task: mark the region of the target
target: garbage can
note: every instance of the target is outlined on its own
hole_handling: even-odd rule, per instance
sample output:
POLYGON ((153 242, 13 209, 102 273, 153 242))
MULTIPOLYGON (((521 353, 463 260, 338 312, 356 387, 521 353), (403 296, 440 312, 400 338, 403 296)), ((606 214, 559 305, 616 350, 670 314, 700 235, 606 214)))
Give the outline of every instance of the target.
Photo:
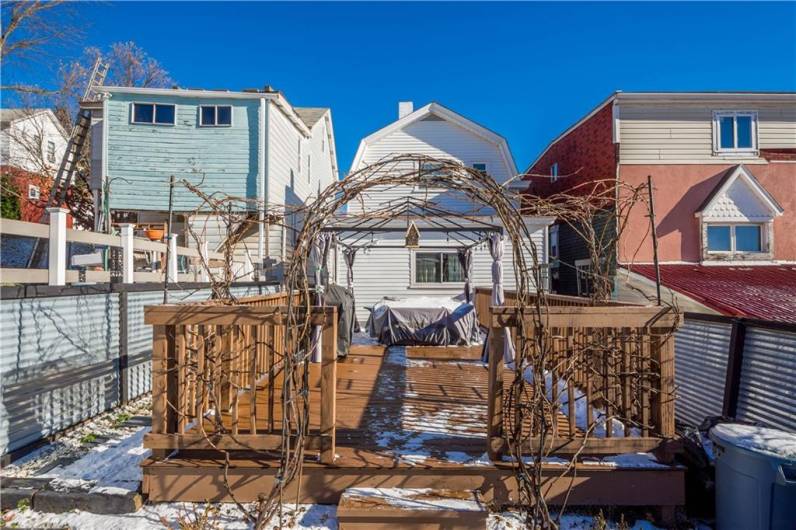
POLYGON ((747 425, 724 423, 715 426, 710 432, 710 437, 715 446, 716 466, 716 522, 718 530, 796 530, 796 434, 778 430, 747 425))

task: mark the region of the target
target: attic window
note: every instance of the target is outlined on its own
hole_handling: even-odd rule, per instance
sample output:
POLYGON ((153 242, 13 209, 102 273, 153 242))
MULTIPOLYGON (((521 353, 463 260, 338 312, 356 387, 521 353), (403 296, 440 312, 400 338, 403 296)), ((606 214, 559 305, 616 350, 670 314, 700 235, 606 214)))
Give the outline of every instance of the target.
POLYGON ((559 174, 559 166, 558 162, 554 162, 550 168, 550 178, 551 182, 555 182, 558 178, 559 174))
POLYGON ((143 103, 133 103, 132 114, 132 123, 137 124, 175 125, 175 105, 165 104, 143 103))
POLYGON ((206 127, 229 127, 232 123, 232 107, 227 105, 213 105, 209 106, 200 106, 200 125, 206 127))
POLYGON ((716 111, 714 115, 713 125, 714 147, 714 152, 718 154, 726 153, 733 154, 755 154, 757 149, 757 113, 750 111, 716 111))
POLYGON ((707 246, 708 253, 758 253, 763 252, 764 229, 761 224, 738 223, 740 224, 710 224, 706 226, 707 246))

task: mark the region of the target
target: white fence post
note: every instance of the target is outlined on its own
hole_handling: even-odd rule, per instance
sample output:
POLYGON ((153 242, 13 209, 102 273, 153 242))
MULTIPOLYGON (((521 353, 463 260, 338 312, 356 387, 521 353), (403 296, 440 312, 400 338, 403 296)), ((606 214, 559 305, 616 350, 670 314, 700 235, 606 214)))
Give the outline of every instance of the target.
POLYGON ((49 227, 49 247, 48 266, 49 270, 48 281, 49 285, 54 286, 64 286, 66 282, 66 222, 68 210, 58 207, 47 208, 50 222, 49 227))
POLYGON ((209 278, 208 271, 205 267, 205 264, 209 270, 209 260, 208 255, 209 251, 208 246, 208 242, 204 239, 200 244, 199 248, 200 258, 200 265, 199 276, 198 281, 203 282, 210 282, 209 278))
POLYGON ((167 266, 167 281, 173 283, 178 281, 177 239, 177 234, 168 234, 169 256, 169 260, 167 266))
POLYGON ((134 224, 124 223, 119 225, 121 231, 122 253, 122 281, 126 284, 134 283, 134 224))

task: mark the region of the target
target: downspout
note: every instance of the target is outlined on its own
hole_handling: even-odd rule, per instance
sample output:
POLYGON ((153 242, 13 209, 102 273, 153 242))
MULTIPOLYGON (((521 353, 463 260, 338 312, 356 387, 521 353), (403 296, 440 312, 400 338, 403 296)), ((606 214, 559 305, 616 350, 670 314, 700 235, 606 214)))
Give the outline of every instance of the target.
POLYGON ((267 163, 267 153, 268 139, 266 135, 267 128, 265 121, 267 119, 266 98, 260 98, 259 103, 259 121, 258 178, 260 182, 258 202, 259 207, 258 218, 258 257, 261 268, 265 257, 265 214, 267 207, 267 197, 268 175, 266 163, 267 163))
MULTIPOLYGON (((618 101, 615 95, 612 105, 612 140, 614 144, 615 158, 615 211, 618 205, 619 197, 620 171, 620 144, 621 140, 620 133, 620 122, 618 101)), ((613 286, 612 299, 618 299, 619 293, 619 246, 618 223, 614 223, 614 249, 613 253, 615 262, 614 265, 613 286)))

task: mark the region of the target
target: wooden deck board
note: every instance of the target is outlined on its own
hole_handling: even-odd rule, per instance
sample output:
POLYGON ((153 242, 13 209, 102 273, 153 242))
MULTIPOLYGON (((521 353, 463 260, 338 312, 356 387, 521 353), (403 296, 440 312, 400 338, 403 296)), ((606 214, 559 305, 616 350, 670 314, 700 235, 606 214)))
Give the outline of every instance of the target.
MULTIPOLYGON (((514 494, 515 482, 511 463, 491 463, 486 460, 487 386, 487 366, 471 359, 457 360, 446 357, 451 351, 436 356, 432 351, 389 350, 381 346, 354 345, 349 356, 337 363, 337 443, 335 464, 320 464, 316 452, 307 451, 304 476, 299 494, 303 502, 335 502, 347 487, 413 487, 478 489, 489 499, 506 499, 514 494)), ((678 468, 618 470, 579 463, 571 504, 616 504, 619 497, 625 505, 683 504, 683 470, 678 468)), ((228 500, 223 484, 223 459, 211 451, 185 450, 166 460, 149 460, 144 463, 144 491, 155 501, 228 500)), ((279 463, 279 454, 236 452, 229 473, 239 499, 249 501, 271 488, 279 463)), ((320 365, 310 365, 310 427, 317 432, 320 415, 320 365)), ((544 474, 552 503, 571 485, 569 476, 561 478, 561 466, 548 466, 544 474)), ((261 384, 255 392, 258 434, 267 432, 267 393, 261 384)), ((250 430, 248 390, 240 395, 239 426, 241 434, 250 430)), ((557 414, 559 433, 563 436, 570 428, 566 416, 557 414)), ((222 413, 224 427, 231 428, 232 418, 222 413)), ((505 379, 509 384, 514 373, 506 370, 505 379)), ((280 419, 281 411, 277 402, 274 415, 280 419)), ((276 389, 277 400, 282 387, 280 381, 276 389)))

